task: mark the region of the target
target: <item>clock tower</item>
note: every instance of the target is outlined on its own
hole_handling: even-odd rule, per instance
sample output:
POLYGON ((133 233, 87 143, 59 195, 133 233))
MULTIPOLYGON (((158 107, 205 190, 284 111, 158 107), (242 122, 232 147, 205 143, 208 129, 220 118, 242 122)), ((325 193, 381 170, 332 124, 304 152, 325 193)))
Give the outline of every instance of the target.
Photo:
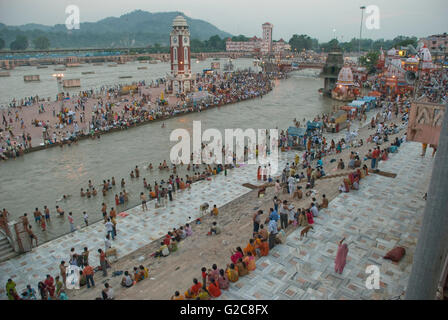
POLYGON ((170 36, 170 41, 171 75, 169 76, 168 91, 174 93, 182 93, 189 92, 194 82, 191 72, 190 41, 190 36, 189 27, 186 20, 183 16, 178 16, 173 20, 172 29, 170 36))

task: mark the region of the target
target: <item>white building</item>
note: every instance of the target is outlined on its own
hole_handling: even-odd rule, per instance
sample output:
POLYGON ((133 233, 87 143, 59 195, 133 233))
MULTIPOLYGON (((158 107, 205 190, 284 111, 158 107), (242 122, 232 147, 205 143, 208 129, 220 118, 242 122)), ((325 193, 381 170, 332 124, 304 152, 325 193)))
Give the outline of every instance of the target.
POLYGON ((247 41, 233 41, 229 38, 227 39, 226 44, 226 51, 231 52, 239 52, 260 53, 264 54, 275 53, 280 53, 291 50, 291 46, 286 42, 282 39, 273 43, 272 38, 273 25, 267 22, 262 25, 262 38, 258 38, 255 36, 251 38, 247 41))

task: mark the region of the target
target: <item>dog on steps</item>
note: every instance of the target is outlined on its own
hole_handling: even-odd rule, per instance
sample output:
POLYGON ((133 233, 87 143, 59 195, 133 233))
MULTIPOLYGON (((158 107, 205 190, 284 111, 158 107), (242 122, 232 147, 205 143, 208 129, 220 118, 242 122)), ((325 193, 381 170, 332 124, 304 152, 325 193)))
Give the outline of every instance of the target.
POLYGON ((307 238, 307 233, 308 233, 310 229, 314 229, 313 226, 307 226, 301 230, 300 236, 300 240, 302 240, 303 236, 306 236, 307 238))

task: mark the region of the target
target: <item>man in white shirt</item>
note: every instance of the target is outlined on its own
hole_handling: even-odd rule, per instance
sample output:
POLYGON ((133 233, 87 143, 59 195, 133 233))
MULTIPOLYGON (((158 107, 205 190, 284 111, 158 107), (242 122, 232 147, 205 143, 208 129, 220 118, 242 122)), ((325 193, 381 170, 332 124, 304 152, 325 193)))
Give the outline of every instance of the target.
POLYGON ((110 219, 109 217, 105 225, 108 236, 109 235, 111 234, 112 236, 113 241, 115 236, 114 234, 113 229, 113 224, 110 219))
POLYGON ((311 204, 311 208, 310 210, 312 213, 314 217, 318 217, 318 210, 315 204, 313 203, 311 204))
POLYGON ((104 240, 105 244, 105 252, 106 252, 112 247, 109 234, 107 234, 104 240))
POLYGON ((284 200, 282 205, 279 210, 280 216, 281 227, 282 229, 286 229, 288 225, 288 217, 289 213, 288 204, 286 200, 284 200))

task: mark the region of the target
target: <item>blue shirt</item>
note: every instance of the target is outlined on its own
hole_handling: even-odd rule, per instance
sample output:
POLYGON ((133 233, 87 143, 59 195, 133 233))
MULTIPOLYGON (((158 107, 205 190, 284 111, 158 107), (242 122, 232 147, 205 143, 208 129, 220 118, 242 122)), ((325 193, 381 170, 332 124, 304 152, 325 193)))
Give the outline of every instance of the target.
POLYGON ((275 211, 271 212, 270 217, 269 215, 270 220, 274 220, 276 223, 279 219, 279 216, 277 212, 278 211, 273 210, 275 211))

